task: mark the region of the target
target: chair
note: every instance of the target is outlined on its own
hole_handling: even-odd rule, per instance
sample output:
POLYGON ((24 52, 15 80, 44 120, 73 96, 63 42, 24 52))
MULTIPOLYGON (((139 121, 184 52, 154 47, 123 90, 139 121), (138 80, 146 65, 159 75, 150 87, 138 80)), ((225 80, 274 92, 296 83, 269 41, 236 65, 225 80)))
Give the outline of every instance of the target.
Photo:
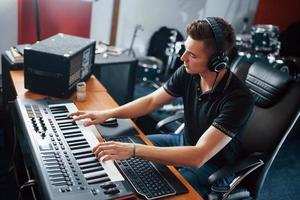
MULTIPOLYGON (((259 195, 268 172, 280 148, 287 137, 294 127, 300 116, 300 81, 295 81, 287 74, 273 68, 270 64, 261 62, 252 63, 244 62, 239 65, 231 69, 247 85, 254 95, 255 100, 255 104, 253 112, 244 131, 241 143, 243 151, 241 159, 234 165, 230 166, 225 166, 210 176, 209 180, 212 190, 208 197, 210 200, 219 199, 227 199, 231 200, 244 199, 256 199, 259 195), (237 177, 227 186, 218 187, 214 184, 219 180, 227 176, 233 174, 237 177)), ((156 128, 160 129, 166 124, 170 123, 183 117, 182 113, 178 114, 165 119, 158 123, 156 128)))
POLYGON ((300 115, 300 82, 292 81, 288 75, 277 70, 265 63, 260 62, 256 62, 249 67, 249 65, 242 65, 236 70, 237 75, 247 73, 246 77, 242 75, 245 79, 245 83, 253 93, 255 100, 255 105, 254 110, 250 118, 244 131, 242 140, 243 156, 234 166, 226 166, 213 174, 208 178, 212 186, 212 191, 209 195, 209 199, 256 199, 260 192, 268 172, 281 146, 295 125, 300 115), (229 186, 218 187, 214 184, 218 180, 234 173, 236 177, 229 186))

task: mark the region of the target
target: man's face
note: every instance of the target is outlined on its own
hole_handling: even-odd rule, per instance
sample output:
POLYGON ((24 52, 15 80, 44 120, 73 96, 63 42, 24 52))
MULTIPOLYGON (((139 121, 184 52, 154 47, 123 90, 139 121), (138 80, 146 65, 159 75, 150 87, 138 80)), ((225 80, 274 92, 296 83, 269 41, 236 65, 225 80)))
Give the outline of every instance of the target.
POLYGON ((181 59, 184 63, 185 68, 188 74, 199 74, 204 73, 209 71, 208 67, 207 67, 209 59, 211 55, 211 51, 207 49, 203 41, 199 40, 194 40, 189 35, 185 42, 185 49, 186 49, 184 53, 181 57, 181 59))

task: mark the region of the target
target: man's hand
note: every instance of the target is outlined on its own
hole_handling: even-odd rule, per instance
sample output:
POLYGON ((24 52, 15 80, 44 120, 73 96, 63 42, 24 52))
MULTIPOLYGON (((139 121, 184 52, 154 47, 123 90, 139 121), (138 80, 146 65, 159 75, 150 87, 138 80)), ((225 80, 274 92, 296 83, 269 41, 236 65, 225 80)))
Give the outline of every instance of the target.
POLYGON ((135 148, 133 143, 126 143, 110 141, 108 142, 100 142, 97 146, 93 148, 93 152, 97 158, 97 159, 101 159, 102 161, 113 160, 122 160, 127 159, 133 156, 134 154, 135 148))
POLYGON ((111 117, 109 114, 109 112, 104 110, 105 111, 95 111, 91 112, 79 111, 69 114, 70 119, 71 118, 73 118, 74 121, 76 121, 84 119, 89 119, 92 121, 85 121, 83 125, 85 126, 89 126, 95 124, 100 124, 102 123, 107 119, 111 117))

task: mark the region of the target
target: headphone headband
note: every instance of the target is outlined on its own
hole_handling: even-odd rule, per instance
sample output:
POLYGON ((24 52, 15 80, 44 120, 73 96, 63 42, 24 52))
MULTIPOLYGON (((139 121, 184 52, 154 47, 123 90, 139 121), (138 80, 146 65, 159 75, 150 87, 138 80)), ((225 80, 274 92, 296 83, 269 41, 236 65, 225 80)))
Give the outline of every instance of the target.
POLYGON ((216 20, 212 17, 207 17, 203 19, 209 24, 209 25, 213 33, 218 53, 225 53, 225 40, 223 32, 216 20))
POLYGON ((228 63, 228 59, 229 60, 225 53, 225 37, 221 28, 215 18, 211 17, 208 17, 203 19, 207 22, 211 29, 213 33, 214 38, 217 50, 217 52, 211 57, 209 62, 208 65, 209 70, 214 72, 218 72, 227 67, 228 63))

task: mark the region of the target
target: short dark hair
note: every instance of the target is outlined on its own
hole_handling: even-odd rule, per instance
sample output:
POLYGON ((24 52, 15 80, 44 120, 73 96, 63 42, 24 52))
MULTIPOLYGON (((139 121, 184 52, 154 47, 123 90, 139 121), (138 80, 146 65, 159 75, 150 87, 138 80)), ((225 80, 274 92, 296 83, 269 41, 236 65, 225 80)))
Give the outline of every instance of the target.
MULTIPOLYGON (((196 20, 187 25, 186 32, 188 36, 195 40, 202 40, 206 46, 206 47, 211 48, 215 51, 216 51, 216 46, 213 32, 208 23, 206 20, 196 20)), ((235 45, 235 35, 233 27, 227 22, 223 19, 218 17, 214 17, 220 28, 221 28, 224 35, 225 40, 224 45, 224 49, 226 54, 229 54, 235 45)))

